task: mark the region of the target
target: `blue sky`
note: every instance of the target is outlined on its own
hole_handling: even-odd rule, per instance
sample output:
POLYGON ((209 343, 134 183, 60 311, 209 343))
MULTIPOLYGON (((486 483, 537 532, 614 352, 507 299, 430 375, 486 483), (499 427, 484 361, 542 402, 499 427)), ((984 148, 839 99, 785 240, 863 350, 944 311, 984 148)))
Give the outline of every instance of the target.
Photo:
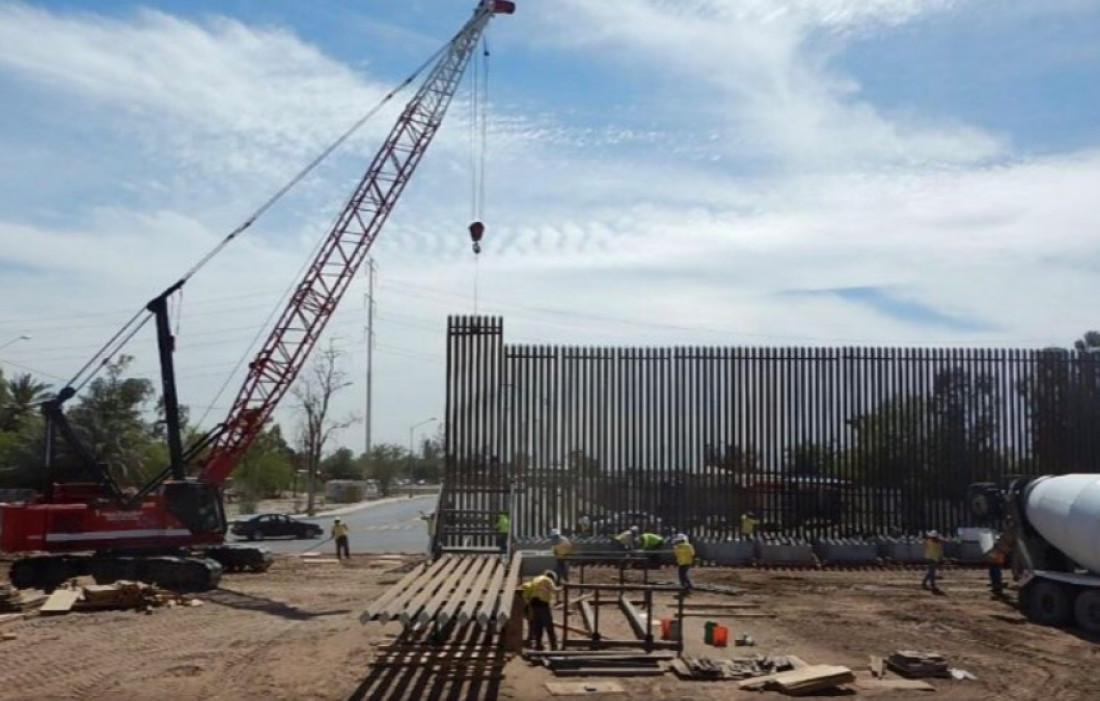
MULTIPOLYGON (((516 15, 497 19, 489 31, 491 113, 486 153, 485 250, 476 266, 464 235, 471 211, 470 85, 461 88, 446 122, 374 250, 379 266, 374 435, 405 443, 409 426, 442 412, 443 332, 446 314, 477 310, 505 315, 507 337, 517 342, 696 345, 737 343, 1065 345, 1097 323, 1092 301, 1100 267, 1100 230, 1093 203, 1100 188, 1100 0, 648 0, 520 2, 516 15)), ((0 343, 29 334, 0 353, 5 371, 33 368, 48 378, 68 377, 145 300, 169 283, 457 30, 474 6, 464 0, 60 2, 0 2, 0 291, 9 302, 0 318, 0 343)), ((183 401, 219 421, 240 378, 230 374, 329 224, 396 115, 400 98, 187 287, 180 310, 180 371, 183 401)), ((358 280, 328 330, 354 383, 339 410, 363 413, 365 280, 358 280)), ((138 371, 154 373, 152 339, 137 339, 138 371)), ((361 426, 340 439, 360 447, 361 426)))

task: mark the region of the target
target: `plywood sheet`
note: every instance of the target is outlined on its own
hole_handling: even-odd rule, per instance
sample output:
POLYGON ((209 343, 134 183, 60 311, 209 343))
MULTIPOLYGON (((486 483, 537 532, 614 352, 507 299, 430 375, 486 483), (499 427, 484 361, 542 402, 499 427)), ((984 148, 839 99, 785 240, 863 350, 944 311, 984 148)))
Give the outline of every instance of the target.
POLYGON ((62 614, 70 612, 73 606, 80 597, 80 592, 75 590, 65 589, 57 589, 50 595, 40 609, 41 615, 62 614))
POLYGON ((549 682, 545 685, 552 696, 586 696, 602 694, 625 694, 625 688, 617 681, 590 681, 586 682, 549 682))

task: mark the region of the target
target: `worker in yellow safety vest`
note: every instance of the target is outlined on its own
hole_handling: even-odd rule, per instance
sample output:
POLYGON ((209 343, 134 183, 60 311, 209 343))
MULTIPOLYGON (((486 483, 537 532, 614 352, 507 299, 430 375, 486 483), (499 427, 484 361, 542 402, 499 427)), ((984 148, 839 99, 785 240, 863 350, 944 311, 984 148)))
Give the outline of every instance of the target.
POLYGON ((928 568, 922 581, 922 589, 939 592, 937 581, 938 570, 943 558, 943 548, 944 538, 935 530, 931 530, 926 533, 923 541, 924 551, 924 557, 928 568))
POLYGON ((551 650, 557 649, 557 640, 555 632, 551 607, 559 587, 556 573, 550 569, 542 574, 535 577, 522 585, 522 594, 529 623, 527 645, 540 651, 544 649, 542 644, 543 632, 547 634, 551 650))
POLYGON ((694 563, 695 555, 695 551, 686 534, 680 533, 673 538, 673 549, 678 571, 679 580, 681 588, 686 591, 690 591, 693 587, 689 577, 690 570, 694 563))
POLYGON ((552 545, 552 551, 555 557, 555 570, 559 581, 563 582, 568 580, 568 564, 565 559, 572 551, 572 544, 570 540, 563 535, 559 529, 555 528, 550 531, 550 538, 552 545))
POLYGON ((332 528, 331 534, 335 541, 337 557, 338 561, 344 557, 350 560, 349 542, 348 535, 349 531, 348 526, 339 518, 335 518, 332 528))
POLYGON ((502 509, 499 513, 497 517, 496 527, 497 531, 497 546, 503 555, 507 553, 510 537, 510 515, 508 509, 502 509))
POLYGON ((634 542, 639 533, 639 529, 638 526, 632 526, 631 528, 613 537, 613 540, 619 544, 624 550, 632 550, 634 547, 634 542))
POLYGON ((746 538, 754 538, 759 521, 754 512, 750 510, 744 513, 741 517, 740 527, 741 535, 746 538))
POLYGON ((664 538, 658 534, 647 532, 642 534, 638 537, 638 541, 642 549, 651 551, 661 548, 664 544, 664 538))

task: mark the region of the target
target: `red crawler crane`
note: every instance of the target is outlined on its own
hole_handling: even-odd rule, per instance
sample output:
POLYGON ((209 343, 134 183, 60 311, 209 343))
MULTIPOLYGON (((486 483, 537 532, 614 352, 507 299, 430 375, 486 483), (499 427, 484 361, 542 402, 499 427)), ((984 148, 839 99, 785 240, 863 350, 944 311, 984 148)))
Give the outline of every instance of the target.
MULTIPOLYGON (((297 376, 441 124, 453 96, 486 27, 494 15, 514 13, 514 3, 503 0, 480 0, 471 18, 441 52, 366 171, 255 359, 226 420, 194 446, 183 447, 173 361, 173 341, 168 315, 168 298, 184 286, 191 273, 145 305, 156 323, 170 462, 165 470, 136 494, 124 494, 107 470, 82 443, 66 419, 61 405, 77 393, 70 385, 43 406, 49 446, 56 432, 70 446, 94 481, 51 485, 43 496, 27 503, 0 506, 0 549, 10 553, 49 552, 22 558, 12 564, 11 579, 16 586, 51 589, 72 576, 91 574, 99 581, 133 578, 196 591, 216 586, 223 568, 265 570, 272 556, 264 549, 223 545, 227 527, 220 490, 297 376), (187 478, 188 466, 199 466, 197 477, 187 478)), ((49 469, 52 451, 48 448, 45 463, 49 469)))

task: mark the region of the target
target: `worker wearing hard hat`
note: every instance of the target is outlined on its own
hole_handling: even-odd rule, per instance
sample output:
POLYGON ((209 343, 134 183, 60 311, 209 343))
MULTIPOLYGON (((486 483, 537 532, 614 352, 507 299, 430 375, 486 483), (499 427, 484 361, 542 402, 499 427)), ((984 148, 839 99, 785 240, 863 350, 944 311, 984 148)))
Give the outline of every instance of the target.
POLYGON ((502 554, 507 554, 510 541, 511 521, 508 509, 501 509, 498 514, 496 519, 497 541, 497 546, 500 550, 502 554))
POLYGON ((547 635, 551 650, 557 649, 557 641, 552 612, 552 606, 556 593, 559 589, 557 575, 553 570, 547 570, 542 574, 535 577, 522 585, 522 594, 529 623, 527 642, 531 647, 540 650, 544 649, 542 644, 543 632, 547 635))
POLYGON ((635 525, 619 534, 613 537, 613 540, 619 544, 624 550, 632 550, 635 546, 635 539, 637 538, 640 531, 639 527, 635 525))
POLYGON ((943 558, 943 548, 944 538, 935 530, 931 530, 926 533, 923 541, 924 549, 924 557, 928 568, 922 581, 922 588, 936 592, 940 591, 937 584, 937 573, 943 558))
POLYGON ((690 591, 693 587, 690 577, 690 570, 694 564, 695 554, 695 550, 693 546, 690 542, 687 535, 683 533, 679 533, 673 539, 673 549, 678 570, 678 575, 681 588, 686 591, 690 591))
POLYGON ((563 582, 568 580, 568 563, 565 558, 572 552, 572 544, 570 540, 563 535, 559 529, 555 528, 550 531, 550 538, 552 545, 552 551, 555 557, 555 571, 559 580, 563 582))
POLYGON ((646 532, 637 537, 638 542, 642 550, 652 551, 660 549, 664 545, 665 539, 661 536, 654 533, 646 532))
POLYGON ((348 535, 349 531, 348 527, 340 518, 336 518, 333 523, 331 534, 335 540, 337 559, 339 560, 345 558, 350 559, 349 542, 348 535))
POLYGON ((753 511, 750 510, 742 514, 740 522, 740 531, 742 536, 746 538, 754 538, 759 521, 759 520, 753 511))

